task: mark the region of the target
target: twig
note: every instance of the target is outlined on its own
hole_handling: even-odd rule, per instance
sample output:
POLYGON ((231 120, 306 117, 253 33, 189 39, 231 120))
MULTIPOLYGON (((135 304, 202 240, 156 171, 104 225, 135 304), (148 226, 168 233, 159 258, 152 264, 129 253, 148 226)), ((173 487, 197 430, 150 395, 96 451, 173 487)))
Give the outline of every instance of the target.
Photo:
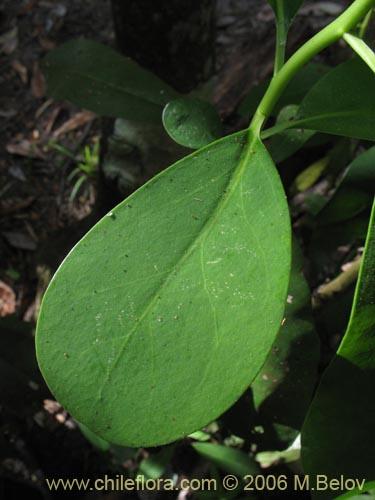
POLYGON ((314 309, 320 307, 325 300, 331 299, 335 295, 345 290, 356 281, 359 271, 361 263, 362 258, 360 257, 359 259, 355 260, 352 264, 348 269, 344 271, 331 281, 327 283, 320 286, 316 291, 313 296, 312 301, 312 305, 314 309))

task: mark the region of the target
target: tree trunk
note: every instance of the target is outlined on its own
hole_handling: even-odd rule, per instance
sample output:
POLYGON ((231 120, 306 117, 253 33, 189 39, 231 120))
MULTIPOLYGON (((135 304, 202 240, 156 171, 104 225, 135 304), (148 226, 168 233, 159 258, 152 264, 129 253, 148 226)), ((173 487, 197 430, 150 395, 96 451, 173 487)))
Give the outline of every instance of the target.
POLYGON ((206 80, 212 75, 214 67, 215 19, 215 8, 216 0, 192 0, 188 2, 180 0, 111 0, 117 41, 120 50, 146 68, 152 71, 179 91, 188 92, 206 80))

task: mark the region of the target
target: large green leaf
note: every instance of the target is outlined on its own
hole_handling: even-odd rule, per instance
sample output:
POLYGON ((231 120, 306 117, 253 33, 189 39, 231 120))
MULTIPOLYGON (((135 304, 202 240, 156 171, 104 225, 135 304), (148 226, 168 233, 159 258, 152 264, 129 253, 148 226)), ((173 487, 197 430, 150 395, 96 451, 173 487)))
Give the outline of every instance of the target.
MULTIPOLYGON (((375 140, 375 95, 374 91, 375 81, 375 75, 361 59, 355 58, 336 67, 317 82, 304 98, 299 109, 299 114, 296 120, 275 127, 273 132, 276 133, 291 127, 306 128, 332 134, 369 140, 375 140)), ((265 136, 269 136, 270 130, 265 132, 265 136)))
POLYGON ((295 16, 298 10, 302 4, 304 0, 268 0, 272 7, 277 17, 283 20, 284 25, 286 31, 287 31, 295 16))
MULTIPOLYGON (((334 358, 324 374, 304 424, 302 432, 302 458, 305 471, 311 477, 322 473, 332 479, 341 477, 370 481, 374 480, 375 446, 374 424, 375 416, 374 388, 375 384, 375 294, 375 205, 374 203, 366 244, 351 315, 347 331, 334 358)), ((315 499, 332 499, 332 490, 312 492, 315 499)))
POLYGON ((294 240, 293 249, 292 269, 290 281, 284 321, 267 360, 265 364, 253 383, 252 388, 255 408, 257 409, 262 426, 268 428, 272 425, 279 440, 275 445, 280 446, 286 446, 294 439, 301 428, 308 407, 310 403, 318 372, 319 354, 319 340, 314 327, 311 306, 311 294, 302 272, 302 255, 297 242, 294 240))
POLYGON ((106 46, 87 40, 81 39, 69 42, 49 53, 44 64, 44 70, 47 82, 47 91, 50 96, 59 99, 68 99, 79 106, 92 110, 101 115, 117 117, 138 121, 146 121, 155 120, 160 122, 163 108, 170 100, 174 99, 179 96, 173 89, 150 72, 106 46))
POLYGON ((186 97, 169 102, 163 112, 162 118, 165 129, 173 140, 179 144, 188 148, 197 149, 206 145, 218 139, 222 134, 222 125, 218 114, 213 106, 208 102, 196 98, 186 97))
POLYGON ((249 142, 247 133, 240 133, 221 140, 187 157, 154 178, 103 218, 73 250, 62 265, 49 286, 42 304, 36 338, 38 359, 42 372, 55 396, 76 418, 96 434, 109 442, 137 446, 167 443, 193 432, 210 422, 232 405, 251 383, 265 361, 279 328, 285 305, 290 263, 290 223, 285 195, 277 172, 265 148, 257 138, 249 142))

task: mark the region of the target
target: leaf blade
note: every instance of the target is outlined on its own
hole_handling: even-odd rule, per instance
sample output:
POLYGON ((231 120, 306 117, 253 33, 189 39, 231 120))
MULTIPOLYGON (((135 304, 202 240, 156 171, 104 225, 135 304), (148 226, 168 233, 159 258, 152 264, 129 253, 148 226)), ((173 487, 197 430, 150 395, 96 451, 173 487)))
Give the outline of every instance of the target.
POLYGON ((309 129, 326 133, 345 136, 368 140, 375 140, 375 102, 373 88, 375 77, 372 71, 359 59, 355 58, 344 63, 333 69, 320 80, 314 86, 306 95, 300 106, 299 116, 295 123, 290 122, 288 126, 297 127, 303 126, 309 129))
POLYGON ((344 33, 343 38, 353 50, 357 53, 373 72, 375 72, 375 55, 371 48, 365 43, 362 39, 350 34, 351 33, 344 33))
POLYGON ((162 117, 164 128, 173 140, 179 144, 188 148, 195 149, 201 148, 218 139, 222 133, 222 125, 219 117, 214 107, 209 103, 196 98, 182 98, 169 102, 163 111, 162 117))
MULTIPOLYGON (((324 473, 331 478, 342 476, 364 480, 373 480, 374 445, 373 432, 373 423, 375 416, 375 408, 372 397, 375 380, 375 361, 372 354, 374 350, 375 312, 375 291, 373 284, 375 273, 375 203, 369 225, 365 251, 357 284, 354 301, 347 331, 334 358, 326 370, 324 374, 304 424, 302 432, 302 461, 306 474, 324 473)), ((330 498, 331 492, 314 492, 314 498, 330 498)))
POLYGON ((284 20, 285 29, 288 30, 293 20, 304 0, 268 0, 274 11, 277 17, 282 16, 284 20))
POLYGON ((120 55, 110 48, 92 41, 82 39, 71 41, 52 51, 47 55, 44 65, 44 71, 46 76, 48 95, 58 99, 67 99, 84 108, 92 110, 101 115, 132 119, 138 121, 149 120, 160 121, 162 110, 169 100, 175 99, 178 95, 174 90, 150 72, 142 68, 132 61, 120 55))
POLYGON ((51 283, 43 301, 36 339, 39 364, 50 387, 61 402, 96 434, 111 442, 131 445, 167 443, 201 428, 230 406, 246 388, 261 366, 274 339, 284 308, 290 257, 290 230, 288 210, 279 177, 263 145, 254 138, 253 153, 249 155, 247 134, 242 133, 223 139, 182 160, 152 180, 115 209, 92 229, 70 254, 51 283), (255 208, 257 198, 263 198, 264 207, 261 211, 255 208), (194 411, 185 407, 187 396, 193 403, 194 411), (222 391, 223 366, 225 371, 226 389, 222 391), (275 250, 273 242, 276 234, 279 244, 275 250), (59 319, 63 310, 65 319, 63 326, 59 319), (81 304, 84 314, 74 308, 81 304))
POLYGON ((205 458, 211 461, 221 469, 226 472, 238 475, 239 477, 243 477, 249 474, 255 474, 259 473, 259 468, 254 460, 242 450, 231 448, 226 446, 209 443, 192 443, 192 447, 205 458))

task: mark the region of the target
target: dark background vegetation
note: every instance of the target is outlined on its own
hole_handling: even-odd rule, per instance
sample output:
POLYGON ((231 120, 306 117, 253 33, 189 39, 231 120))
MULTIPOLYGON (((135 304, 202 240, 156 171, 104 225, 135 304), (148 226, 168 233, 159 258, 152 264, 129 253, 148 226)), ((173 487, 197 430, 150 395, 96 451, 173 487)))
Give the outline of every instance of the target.
MULTIPOLYGON (((217 0, 183 2, 179 0, 165 2, 146 0, 101 1, 93 0, 5 0, 0 6, 0 315, 0 496, 6 500, 17 498, 122 498, 124 493, 47 492, 43 478, 98 477, 106 473, 131 473, 141 459, 153 454, 154 450, 139 450, 136 461, 120 453, 105 453, 95 449, 83 436, 72 418, 54 401, 37 370, 34 355, 33 334, 42 295, 53 272, 73 245, 103 214, 124 197, 117 184, 107 177, 101 166, 113 122, 66 103, 47 98, 41 63, 48 51, 68 40, 83 36, 118 48, 183 92, 189 91, 204 83, 211 92, 228 133, 245 125, 235 113, 236 107, 252 86, 272 73, 274 44, 274 23, 272 10, 264 0, 217 0), (100 142, 99 165, 91 177, 87 177, 73 198, 72 194, 77 178, 68 177, 80 161, 84 161, 84 148, 93 149, 100 142)), ((291 32, 288 50, 292 50, 331 19, 330 12, 346 2, 306 2, 291 32)), ((198 477, 207 475, 207 464, 199 462, 194 452, 182 443, 173 460, 173 470, 182 476, 198 477)), ((125 189, 128 193, 151 175, 146 166, 139 163, 125 189)), ((340 61, 340 51, 336 47, 324 52, 322 60, 331 64, 340 61)), ((168 498, 166 493, 131 493, 129 498, 168 498)), ((311 276, 311 284, 316 287, 325 277, 311 276)), ((294 173, 301 159, 301 155, 289 171, 294 173)), ((290 180, 283 174, 285 183, 290 180)))

